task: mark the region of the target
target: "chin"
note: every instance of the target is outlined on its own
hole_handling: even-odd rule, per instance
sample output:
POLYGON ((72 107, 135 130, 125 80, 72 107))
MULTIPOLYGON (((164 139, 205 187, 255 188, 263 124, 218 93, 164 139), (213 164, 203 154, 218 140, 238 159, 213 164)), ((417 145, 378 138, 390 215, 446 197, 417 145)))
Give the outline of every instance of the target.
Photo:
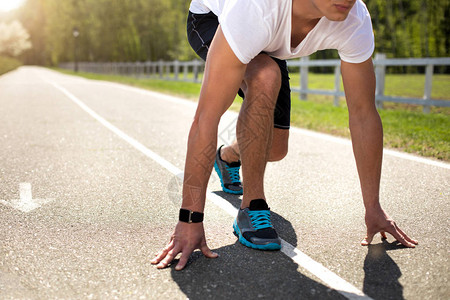
POLYGON ((346 15, 332 15, 326 16, 327 19, 331 21, 342 21, 346 20, 346 19, 348 16, 348 14, 344 14, 346 15))

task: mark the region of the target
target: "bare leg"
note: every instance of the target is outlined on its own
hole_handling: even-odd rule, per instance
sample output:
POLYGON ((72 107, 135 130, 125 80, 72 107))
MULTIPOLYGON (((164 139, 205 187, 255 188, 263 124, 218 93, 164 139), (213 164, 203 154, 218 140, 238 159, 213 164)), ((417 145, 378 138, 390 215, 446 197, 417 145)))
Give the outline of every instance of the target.
MULTIPOLYGON (((282 160, 287 154, 288 148, 289 130, 285 129, 273 128, 273 135, 272 144, 270 150, 269 158, 268 162, 273 162, 282 160)), ((238 143, 236 139, 231 145, 225 147, 225 146, 221 148, 221 158, 225 161, 229 163, 236 162, 240 160, 240 153, 238 143)))
POLYGON ((258 199, 265 199, 263 183, 266 164, 269 159, 270 151, 272 143, 273 123, 274 108, 281 84, 281 76, 278 65, 268 56, 264 54, 260 54, 248 64, 244 78, 244 82, 241 87, 245 94, 245 100, 240 112, 237 127, 237 137, 242 163, 244 194, 241 208, 248 207, 251 200, 258 199))
POLYGON ((234 140, 232 144, 228 146, 225 147, 225 146, 221 148, 221 158, 225 161, 229 163, 236 162, 240 160, 240 154, 239 147, 237 141, 238 140, 234 140))

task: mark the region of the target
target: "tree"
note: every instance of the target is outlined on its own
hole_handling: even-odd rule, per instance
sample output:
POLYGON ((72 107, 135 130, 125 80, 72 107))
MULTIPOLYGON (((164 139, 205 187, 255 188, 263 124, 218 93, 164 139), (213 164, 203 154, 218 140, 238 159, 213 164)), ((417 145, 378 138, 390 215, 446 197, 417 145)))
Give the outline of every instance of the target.
MULTIPOLYGON (((20 56, 28 63, 47 65, 56 65, 61 62, 74 60, 75 39, 72 33, 74 27, 78 28, 80 34, 76 41, 78 59, 84 61, 107 61, 184 60, 196 58, 188 43, 186 35, 186 18, 191 0, 27 0, 24 6, 18 11, 17 16, 29 33, 33 47, 20 56)), ((384 52, 389 57, 435 57, 450 56, 450 0, 364 0, 371 13, 376 43, 375 52, 384 52)), ((323 59, 338 57, 336 51, 318 52, 315 57, 323 59)))
POLYGON ((10 23, 0 23, 0 54, 5 55, 12 57, 16 57, 22 53, 33 46, 32 45, 29 39, 31 37, 20 22, 16 20, 10 23))

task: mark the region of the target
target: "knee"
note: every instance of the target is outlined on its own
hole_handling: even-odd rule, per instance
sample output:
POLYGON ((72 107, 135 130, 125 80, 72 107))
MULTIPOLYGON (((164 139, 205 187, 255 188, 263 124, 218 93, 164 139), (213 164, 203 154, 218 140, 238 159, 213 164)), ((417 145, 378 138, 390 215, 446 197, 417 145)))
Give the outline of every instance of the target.
POLYGON ((272 59, 266 55, 260 55, 250 62, 250 63, 247 67, 246 73, 244 77, 244 82, 248 89, 253 89, 257 91, 272 94, 278 95, 279 90, 281 86, 281 73, 278 64, 272 59))

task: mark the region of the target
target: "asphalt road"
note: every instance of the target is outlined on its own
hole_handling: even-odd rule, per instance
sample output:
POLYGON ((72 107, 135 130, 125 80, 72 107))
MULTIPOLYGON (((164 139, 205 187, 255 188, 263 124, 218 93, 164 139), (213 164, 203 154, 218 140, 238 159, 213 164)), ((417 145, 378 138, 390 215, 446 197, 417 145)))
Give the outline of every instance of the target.
MULTIPOLYGON (((180 202, 178 173, 183 169, 188 132, 195 110, 195 103, 117 84, 83 79, 36 67, 23 67, 0 77, 0 299, 237 299, 249 298, 306 299, 449 299, 449 235, 450 165, 391 151, 385 151, 381 189, 382 205, 404 230, 421 243, 414 249, 406 249, 397 245, 391 237, 385 242, 378 235, 369 248, 358 245, 365 233, 363 208, 356 169, 349 141, 298 129, 291 129, 289 154, 283 161, 269 164, 266 175, 266 192, 274 217, 274 224, 284 241, 283 251, 269 252, 251 250, 238 243, 232 232, 233 213, 241 199, 221 193, 218 178, 212 175, 205 213, 205 225, 208 244, 221 256, 213 261, 195 252, 187 269, 178 273, 172 267, 159 271, 148 261, 167 243, 176 221, 180 202)), ((227 113, 222 119, 218 143, 230 143, 237 114, 227 113)))

